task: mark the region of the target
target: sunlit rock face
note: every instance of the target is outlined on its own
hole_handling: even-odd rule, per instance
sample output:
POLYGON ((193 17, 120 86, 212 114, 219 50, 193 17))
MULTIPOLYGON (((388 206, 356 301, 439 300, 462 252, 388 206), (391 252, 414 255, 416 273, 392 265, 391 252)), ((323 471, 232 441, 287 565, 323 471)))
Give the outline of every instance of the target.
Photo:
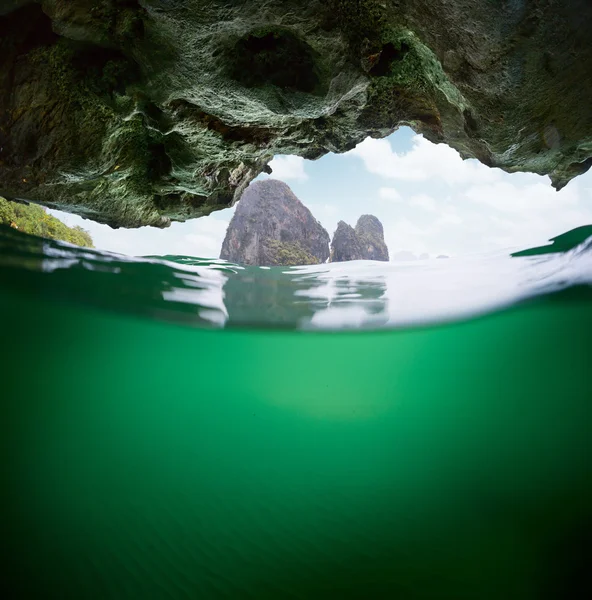
POLYGON ((466 156, 506 169, 549 173, 558 188, 592 165, 592 76, 592 4, 587 0, 317 0, 56 0, 0 0, 0 193, 8 197, 26 198, 117 226, 166 225, 232 205, 275 154, 296 154, 309 159, 348 150, 368 136, 385 137, 401 125, 409 125, 432 141, 448 143, 466 156))
POLYGON ((287 184, 276 180, 256 181, 244 192, 228 228, 222 247, 220 258, 246 265, 281 266, 315 264, 324 263, 329 257, 329 234, 293 193, 287 184))
POLYGON ((330 262, 340 262, 356 260, 365 260, 388 261, 389 257, 388 249, 384 239, 384 232, 382 224, 378 218, 373 215, 362 215, 358 220, 355 229, 350 226, 343 221, 339 222, 331 243, 331 251, 330 262))

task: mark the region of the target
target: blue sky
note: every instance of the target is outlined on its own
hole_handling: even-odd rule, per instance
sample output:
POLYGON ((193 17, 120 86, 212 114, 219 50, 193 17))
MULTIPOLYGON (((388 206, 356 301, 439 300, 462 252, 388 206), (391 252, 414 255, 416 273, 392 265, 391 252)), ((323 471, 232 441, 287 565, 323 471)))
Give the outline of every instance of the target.
MULTIPOLYGON (((350 152, 340 155, 328 155, 316 161, 309 161, 293 156, 278 156, 272 161, 273 177, 285 181, 331 235, 340 219, 354 225, 361 214, 374 214, 382 221, 391 258, 403 251, 415 255, 465 255, 535 245, 575 227, 592 223, 592 171, 579 177, 558 193, 553 189, 548 178, 524 173, 508 174, 498 169, 490 169, 474 160, 463 161, 455 151, 443 144, 432 144, 408 128, 402 128, 384 140, 367 139, 350 152)), ((89 230, 98 248, 134 255, 159 254, 179 254, 203 257, 217 257, 234 208, 185 223, 175 223, 168 229, 143 228, 134 230, 117 230, 65 213, 52 212, 71 225, 78 224, 89 230)))

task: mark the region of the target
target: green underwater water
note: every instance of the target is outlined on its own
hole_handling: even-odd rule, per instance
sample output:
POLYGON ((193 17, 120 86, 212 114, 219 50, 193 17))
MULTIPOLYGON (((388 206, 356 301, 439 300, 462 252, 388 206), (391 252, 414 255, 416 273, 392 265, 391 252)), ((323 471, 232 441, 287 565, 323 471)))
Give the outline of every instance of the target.
MULTIPOLYGON (((554 599, 587 597, 592 521, 592 468, 590 435, 592 388, 592 292, 588 285, 574 285, 477 318, 419 328, 336 333, 254 329, 211 330, 177 322, 161 307, 134 311, 125 281, 109 288, 115 270, 38 269, 31 253, 24 253, 6 232, 0 265, 2 330, 1 533, 3 552, 1 588, 4 598, 151 599, 554 599), (90 285, 97 277, 105 297, 92 304, 77 297, 67 278, 90 285), (69 298, 55 292, 66 287, 69 298)), ((146 270, 166 281, 164 266, 132 262, 140 280, 146 270)), ((40 247, 46 259, 68 259, 68 249, 54 244, 40 247)))

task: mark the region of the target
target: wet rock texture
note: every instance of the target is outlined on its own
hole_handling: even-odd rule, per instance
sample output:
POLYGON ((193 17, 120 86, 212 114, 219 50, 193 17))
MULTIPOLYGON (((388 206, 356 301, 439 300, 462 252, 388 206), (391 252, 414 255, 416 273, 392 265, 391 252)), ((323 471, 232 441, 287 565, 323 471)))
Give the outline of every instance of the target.
POLYGON ((355 229, 350 226, 343 221, 339 222, 331 243, 331 249, 330 262, 341 262, 355 260, 389 261, 388 249, 384 239, 384 232, 382 224, 378 218, 373 215, 362 215, 358 220, 355 229))
POLYGON ((592 3, 586 0, 251 0, 0 0, 0 194, 26 198, 117 226, 164 225, 232 205, 274 154, 297 154, 313 160, 328 152, 345 152, 369 135, 380 138, 407 124, 434 142, 446 142, 464 155, 504 169, 548 173, 558 189, 592 165, 592 75, 592 3))
POLYGON ((221 250, 221 258, 238 264, 268 266, 287 266, 325 263, 329 256, 329 234, 294 194, 286 183, 272 179, 255 182, 244 192, 228 228, 221 250))

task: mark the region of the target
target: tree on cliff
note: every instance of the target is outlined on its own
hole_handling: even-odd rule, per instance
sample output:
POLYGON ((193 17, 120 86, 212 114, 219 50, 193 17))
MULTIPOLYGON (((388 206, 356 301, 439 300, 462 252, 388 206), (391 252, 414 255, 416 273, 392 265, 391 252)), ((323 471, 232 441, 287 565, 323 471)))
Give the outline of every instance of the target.
POLYGON ((27 205, 8 201, 0 196, 0 224, 12 227, 22 232, 38 236, 67 242, 84 247, 94 247, 92 238, 88 232, 79 226, 69 227, 55 217, 47 213, 43 207, 33 204, 27 205))

